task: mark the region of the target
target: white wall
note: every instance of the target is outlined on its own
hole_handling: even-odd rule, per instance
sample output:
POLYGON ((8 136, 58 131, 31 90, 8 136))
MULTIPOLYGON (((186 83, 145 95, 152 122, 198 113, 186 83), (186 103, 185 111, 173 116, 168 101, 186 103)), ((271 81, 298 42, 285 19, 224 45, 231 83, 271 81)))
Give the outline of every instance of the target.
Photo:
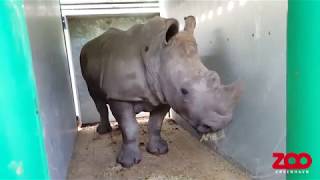
POLYGON ((235 110, 233 123, 225 130, 226 134, 225 139, 211 146, 217 148, 218 151, 250 171, 253 178, 262 178, 281 179, 285 177, 275 174, 271 166, 274 161, 272 157, 272 152, 277 151, 285 151, 286 103, 286 27, 287 1, 265 1, 259 0, 255 1, 239 0, 241 1, 225 0, 213 0, 201 1, 179 0, 166 0, 160 1, 161 13, 162 16, 177 18, 183 27, 183 16, 194 15, 197 19, 197 27, 195 33, 201 57, 207 67, 218 72, 223 82, 228 84, 235 80, 241 80, 244 84, 244 93, 241 98, 240 102, 235 110))

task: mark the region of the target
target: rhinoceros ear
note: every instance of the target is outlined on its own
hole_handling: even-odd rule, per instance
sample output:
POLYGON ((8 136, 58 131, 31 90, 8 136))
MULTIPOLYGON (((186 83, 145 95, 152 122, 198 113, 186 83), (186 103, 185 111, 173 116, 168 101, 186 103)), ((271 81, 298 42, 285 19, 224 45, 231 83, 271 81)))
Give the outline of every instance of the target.
POLYGON ((185 25, 184 30, 193 34, 194 32, 194 30, 196 26, 196 20, 194 16, 188 16, 184 18, 185 22, 185 25))
POLYGON ((171 39, 173 37, 178 33, 179 29, 179 24, 177 20, 172 18, 168 19, 166 21, 166 29, 165 40, 165 44, 167 44, 171 39))
POLYGON ((208 86, 214 88, 214 89, 219 88, 221 84, 220 79, 220 78, 217 72, 213 71, 209 70, 211 71, 206 72, 206 73, 208 80, 208 86))
POLYGON ((234 82, 230 85, 224 86, 224 90, 228 97, 229 96, 231 99, 231 103, 230 105, 232 106, 239 101, 240 97, 241 93, 242 95, 243 89, 243 83, 239 81, 235 81, 237 82, 234 82))

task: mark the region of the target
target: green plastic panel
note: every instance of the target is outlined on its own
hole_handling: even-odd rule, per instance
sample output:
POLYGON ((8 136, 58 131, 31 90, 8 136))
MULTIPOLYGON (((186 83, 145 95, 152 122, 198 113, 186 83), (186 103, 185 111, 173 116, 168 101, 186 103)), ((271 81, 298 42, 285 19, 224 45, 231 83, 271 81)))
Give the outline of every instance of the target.
POLYGON ((36 90, 32 65, 32 61, 24 11, 24 5, 22 0, 1 0, 0 3, 0 90, 0 150, 1 154, 0 161, 0 179, 48 179, 48 171, 42 130, 40 120, 38 113, 36 90))
POLYGON ((289 0, 288 9, 288 34, 287 43, 288 47, 287 74, 287 152, 293 152, 297 153, 306 152, 310 154, 313 161, 308 174, 304 175, 298 174, 289 174, 287 177, 288 180, 304 179, 320 179, 320 0, 289 0))

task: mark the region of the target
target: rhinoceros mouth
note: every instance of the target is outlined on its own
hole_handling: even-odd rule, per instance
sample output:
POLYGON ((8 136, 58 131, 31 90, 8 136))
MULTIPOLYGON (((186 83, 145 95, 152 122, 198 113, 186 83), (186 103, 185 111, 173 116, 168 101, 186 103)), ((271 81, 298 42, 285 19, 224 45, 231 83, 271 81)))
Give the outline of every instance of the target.
POLYGON ((224 130, 220 130, 215 132, 203 134, 200 139, 200 142, 216 142, 226 137, 225 136, 224 130))

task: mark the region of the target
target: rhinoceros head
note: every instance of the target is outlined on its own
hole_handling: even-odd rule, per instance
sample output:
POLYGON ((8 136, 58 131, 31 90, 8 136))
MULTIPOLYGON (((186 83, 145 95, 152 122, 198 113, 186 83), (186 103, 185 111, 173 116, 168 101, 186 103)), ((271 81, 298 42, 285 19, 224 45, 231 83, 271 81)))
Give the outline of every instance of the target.
POLYGON ((208 71, 207 74, 196 76, 190 79, 185 79, 176 87, 175 97, 172 98, 173 109, 177 111, 179 115, 180 115, 190 123, 198 132, 203 133, 214 132, 224 128, 230 123, 232 118, 234 106, 236 102, 239 97, 240 86, 236 83, 229 85, 224 85, 220 84, 218 75, 212 71, 208 71))
POLYGON ((217 131, 225 127, 231 121, 233 112, 234 106, 240 95, 240 87, 239 83, 234 83, 230 85, 222 85, 219 76, 216 72, 208 70, 201 62, 198 52, 197 45, 193 34, 195 26, 195 18, 192 16, 188 16, 185 20, 185 26, 184 31, 178 32, 168 40, 165 46, 160 51, 160 57, 158 65, 158 77, 162 93, 166 102, 180 115, 186 120, 200 133, 205 133, 217 131))

